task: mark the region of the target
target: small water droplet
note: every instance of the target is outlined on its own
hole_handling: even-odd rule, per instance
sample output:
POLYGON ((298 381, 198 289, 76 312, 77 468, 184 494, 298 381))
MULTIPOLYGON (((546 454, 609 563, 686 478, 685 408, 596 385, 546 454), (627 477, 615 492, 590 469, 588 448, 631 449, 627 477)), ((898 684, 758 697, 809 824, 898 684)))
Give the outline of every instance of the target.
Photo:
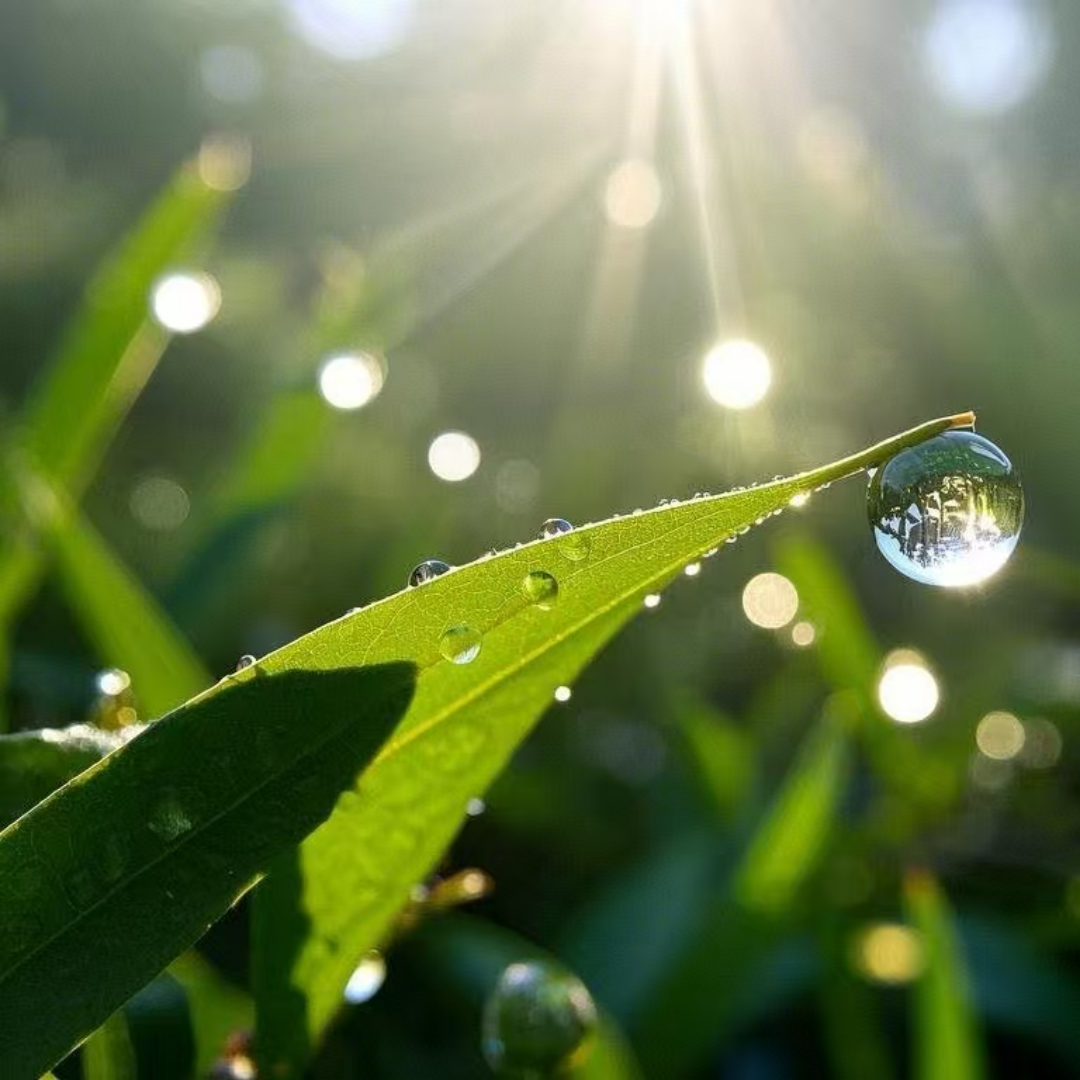
POLYGON ((655 609, 660 605, 662 598, 660 594, 654 593, 645 595, 643 602, 643 606, 647 609, 655 609))
POLYGON ((243 654, 238 661, 235 670, 238 672, 255 665, 256 663, 256 657, 250 654, 243 654))
POLYGON ((732 544, 736 543, 738 539, 738 535, 731 535, 725 538, 725 544, 732 544))
POLYGON ((450 628, 443 633, 439 645, 440 651, 445 658, 455 664, 462 665, 472 662, 481 652, 482 636, 478 631, 466 625, 459 625, 450 628))
POLYGON ((466 808, 466 814, 470 817, 477 817, 483 814, 486 809, 486 804, 484 799, 477 797, 469 798, 466 808))
POLYGON ((374 951, 365 956, 349 978, 344 991, 344 999, 351 1004, 361 1004, 373 998, 383 985, 387 972, 385 961, 381 953, 374 951))
POLYGON ((702 566, 700 562, 693 562, 685 565, 684 572, 685 576, 693 578, 701 574, 702 566))
POLYGON ((793 507, 798 508, 805 506, 810 501, 811 493, 803 491, 805 492, 799 492, 793 495, 789 501, 789 505, 793 507))
POLYGON ((451 567, 448 563, 435 559, 430 559, 422 562, 413 568, 408 577, 408 587, 415 587, 426 583, 450 571, 451 567))
POLYGON ((573 525, 565 519, 559 518, 549 518, 542 525, 538 535, 538 539, 548 539, 563 534, 569 533, 573 531, 573 525))
POLYGON ((561 703, 569 701, 572 695, 572 690, 570 686, 562 685, 556 688, 553 695, 555 701, 561 703))
POLYGON ((950 431, 901 452, 888 461, 870 481, 867 497, 868 515, 879 550, 892 566, 909 578, 927 584, 946 587, 967 587, 984 581, 1001 569, 1017 545, 1025 512, 1021 483, 1007 456, 994 443, 970 431, 950 431))
POLYGON ((193 822, 190 815, 175 794, 166 793, 155 804, 151 811, 148 826, 151 831, 166 841, 172 841, 191 829, 193 822))
POLYGON ((533 570, 527 574, 522 584, 522 592, 527 600, 542 610, 552 610, 558 598, 559 588, 558 582, 554 576, 544 570, 533 570))
POLYGON ((523 1077, 548 1077, 556 1075, 582 1050, 597 1026, 597 1011, 590 993, 581 981, 553 961, 535 960, 511 964, 503 971, 483 1010, 483 1052, 490 1066, 500 1075, 523 1077))

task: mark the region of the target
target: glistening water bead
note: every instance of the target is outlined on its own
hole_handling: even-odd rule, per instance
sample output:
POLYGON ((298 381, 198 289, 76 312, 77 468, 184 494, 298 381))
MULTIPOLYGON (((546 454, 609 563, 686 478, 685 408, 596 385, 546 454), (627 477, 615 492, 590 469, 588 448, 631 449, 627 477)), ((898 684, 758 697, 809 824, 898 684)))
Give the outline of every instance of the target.
POLYGON ((426 583, 448 572, 452 568, 449 564, 441 560, 429 559, 415 566, 409 575, 408 582, 409 587, 415 587, 426 583))
POLYGON ((512 964, 503 971, 485 1006, 483 1016, 483 1051, 488 1062, 497 1074, 505 1077, 536 1078, 560 1075, 569 1062, 581 1052, 597 1024, 596 1006, 582 981, 551 961, 534 960, 512 964))
POLYGON ((472 662, 480 653, 482 642, 482 636, 477 630, 466 625, 458 625, 446 630, 441 637, 439 647, 444 658, 457 665, 463 665, 472 662))
POLYGON ((551 574, 541 570, 534 570, 528 572, 522 583, 522 593, 529 602, 536 605, 541 610, 550 610, 555 604, 558 598, 559 588, 557 579, 551 574))
POLYGON ((1024 517, 1024 498, 1020 481, 1008 457, 995 444, 971 431, 950 431, 898 453, 874 474, 868 487, 868 515, 877 545, 888 562, 907 577, 926 584, 947 587, 963 587, 981 583, 1001 569, 1017 545, 1024 517))

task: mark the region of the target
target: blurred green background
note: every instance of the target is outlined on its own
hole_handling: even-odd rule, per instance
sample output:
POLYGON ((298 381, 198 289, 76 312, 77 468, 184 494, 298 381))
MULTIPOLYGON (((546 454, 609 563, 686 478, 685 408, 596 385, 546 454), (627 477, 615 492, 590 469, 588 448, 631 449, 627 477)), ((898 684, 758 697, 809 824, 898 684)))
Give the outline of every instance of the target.
MULTIPOLYGON (((467 915, 433 918, 389 949, 386 987, 335 1027, 325 1075, 482 1076, 473 961, 509 949, 498 927, 562 957, 628 1031, 649 1076, 889 1078, 918 1067, 907 1001, 928 949, 902 899, 905 872, 929 866, 951 900, 990 1076, 1067 1076, 1079 1073, 1080 820, 1075 742, 1080 701, 1080 567, 1073 554, 1080 504, 1068 470, 1078 389, 1080 229, 1079 9, 1060 1, 944 0, 934 3, 646 0, 39 0, 0 6, 0 417, 14 417, 61 343, 63 329, 98 265, 186 160, 210 188, 236 190, 217 237, 174 268, 182 287, 147 297, 166 328, 214 314, 197 332, 176 334, 83 497, 87 516, 164 605, 215 675, 402 585, 422 558, 459 563, 534 536, 545 517, 585 521, 818 465, 929 417, 971 408, 1023 475, 1028 506, 1023 544, 1001 578, 962 594, 921 587, 896 575, 873 550, 861 480, 846 482, 723 551, 630 627, 541 725, 448 853, 445 873, 477 866, 495 886, 467 915), (845 772, 837 807, 809 841, 797 892, 753 956, 734 956, 727 883, 820 713, 873 695, 886 653, 913 648, 941 695, 926 723, 897 725, 879 708, 845 772), (772 370, 768 393, 745 408, 727 408, 702 382, 705 354, 731 339, 755 342, 772 370), (798 591, 799 612, 775 630, 755 624, 744 586, 760 572, 782 573, 798 591), (431 444, 443 432, 467 432, 479 453, 474 473, 454 482, 431 444), (325 361, 362 353, 375 359, 348 367, 336 386, 325 361)), ((101 707, 96 673, 111 660, 49 576, 11 626, 7 709, 12 729, 71 724, 101 707)), ((228 978, 244 983, 244 909, 210 932, 205 951, 228 978)))

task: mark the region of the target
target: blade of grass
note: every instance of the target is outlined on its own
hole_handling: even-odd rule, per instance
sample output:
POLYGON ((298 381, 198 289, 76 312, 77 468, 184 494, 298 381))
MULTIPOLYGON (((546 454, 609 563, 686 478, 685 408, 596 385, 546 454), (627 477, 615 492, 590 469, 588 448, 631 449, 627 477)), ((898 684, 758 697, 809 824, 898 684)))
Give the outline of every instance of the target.
POLYGON ((708 1050, 732 1030, 740 1013, 749 1009, 748 988, 782 938, 785 920, 800 888, 815 867, 833 829, 837 809, 847 781, 850 731, 855 703, 838 695, 805 741, 798 759, 752 837, 729 883, 649 999, 640 1010, 635 1041, 648 1075, 685 1076, 708 1050))
MULTIPOLYGON (((969 413, 928 423, 826 467, 743 491, 666 506, 533 543, 472 564, 342 618, 264 658, 258 666, 265 671, 332 668, 350 656, 362 663, 409 658, 420 670, 416 698, 400 730, 363 779, 362 796, 301 845, 298 908, 306 913, 303 935, 276 934, 273 947, 290 957, 273 963, 291 971, 292 1025, 305 1031, 289 1037, 279 1028, 283 1046, 314 1045, 338 1006, 345 983, 359 959, 378 944, 412 886, 430 870, 460 825, 469 799, 484 792, 551 700, 554 687, 571 682, 613 635, 640 610, 644 596, 670 584, 690 562, 789 503, 792 497, 887 459, 902 448, 973 420, 969 413), (439 651, 442 634, 465 625, 481 635, 482 648, 472 664, 447 663, 439 651), (522 592, 526 576, 539 570, 558 581, 558 601, 550 611, 531 604, 522 592)), ((274 1059, 262 1065, 287 1075, 301 1063, 274 1059)))
POLYGON ((51 795, 0 835, 0 1009, 6 1034, 0 1042, 0 1076, 30 1077, 53 1065, 177 955, 256 882, 276 854, 294 844, 329 815, 341 791, 350 785, 409 706, 416 672, 407 662, 321 672, 293 671, 272 675, 247 669, 173 713, 51 795))
POLYGON ((925 960, 925 969, 914 986, 915 1077, 919 1080, 981 1080, 986 1075, 977 1021, 974 1015, 967 971, 947 901, 935 879, 924 870, 910 871, 905 881, 905 902, 911 924, 921 934, 925 960))
POLYGON ((84 1080, 136 1080, 137 1073, 134 1050, 131 1041, 126 1020, 122 1011, 117 1011, 83 1043, 81 1055, 84 1080))
MULTIPOLYGON (((148 293, 155 279, 172 265, 191 257, 208 238, 232 194, 206 184, 195 161, 186 164, 95 274, 53 360, 32 389, 16 427, 21 442, 47 474, 78 497, 87 485, 112 437, 152 373, 168 341, 168 335, 147 317, 148 293)), ((15 534, 0 545, 0 626, 7 625, 35 588, 42 570, 41 556, 26 534, 15 534)))
POLYGON ((53 555, 67 599, 105 664, 122 668, 130 675, 139 704, 152 717, 160 716, 201 691, 213 682, 194 652, 163 611, 57 486, 49 484, 44 475, 30 470, 22 460, 9 456, 9 474, 18 488, 28 519, 53 555))

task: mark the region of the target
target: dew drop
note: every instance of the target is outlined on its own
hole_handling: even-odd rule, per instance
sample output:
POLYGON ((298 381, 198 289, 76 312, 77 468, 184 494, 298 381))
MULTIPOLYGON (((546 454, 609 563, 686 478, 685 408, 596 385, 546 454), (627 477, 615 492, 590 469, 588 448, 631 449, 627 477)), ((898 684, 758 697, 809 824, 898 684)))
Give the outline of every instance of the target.
POLYGON ((555 577, 546 571, 538 570, 533 570, 526 575, 522 584, 522 592, 527 600, 542 610, 549 610, 553 608, 558 598, 559 590, 558 582, 555 577))
POLYGON ((413 568, 408 577, 408 587, 415 587, 426 583, 450 571, 451 567, 448 563, 435 559, 430 559, 422 562, 413 568))
POLYGON ((573 531, 573 525, 565 519, 559 518, 550 518, 543 523, 539 532, 538 538, 543 539, 549 539, 559 535, 569 533, 573 531))
POLYGON ((383 985, 387 972, 385 960, 379 952, 373 951, 366 955, 351 975, 344 990, 344 999, 351 1004, 361 1004, 373 998, 383 985))
POLYGON ((993 443, 971 431, 950 431, 899 453, 880 468, 869 483, 867 500, 868 516, 878 548, 889 563, 908 578, 927 584, 949 588, 976 585, 999 571, 1017 546, 1023 520, 1024 500, 1021 483, 1008 457, 993 443))
POLYGON ((479 654, 481 650, 482 638, 480 633, 467 625, 458 625, 446 630, 441 637, 439 647, 442 654, 446 659, 457 665, 462 665, 472 662, 479 654))
POLYGON ((558 1074, 585 1046, 597 1025, 597 1009, 583 982, 551 961, 534 960, 512 964, 505 968, 484 1007, 482 1045, 485 1058, 496 1073, 505 1076, 549 1077, 558 1074))
POLYGON ((684 575, 691 578, 699 576, 703 567, 700 562, 695 561, 688 564, 684 567, 684 575))
POLYGON ((243 654, 238 661, 235 670, 238 672, 255 665, 256 663, 256 657, 250 654, 243 654))
POLYGON ((646 609, 654 609, 658 607, 662 601, 661 595, 656 593, 651 593, 644 596, 643 605, 646 609))

